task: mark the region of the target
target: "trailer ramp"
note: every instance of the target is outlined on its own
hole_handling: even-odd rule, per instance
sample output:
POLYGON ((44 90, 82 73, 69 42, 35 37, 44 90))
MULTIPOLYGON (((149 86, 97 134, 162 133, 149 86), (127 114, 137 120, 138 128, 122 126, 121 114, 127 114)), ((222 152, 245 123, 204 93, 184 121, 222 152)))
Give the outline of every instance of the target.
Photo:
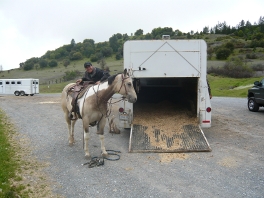
POLYGON ((181 132, 177 131, 164 131, 159 129, 154 126, 132 125, 130 135, 129 148, 129 152, 146 152, 167 153, 171 153, 194 152, 202 152, 211 151, 210 146, 201 128, 199 125, 188 124, 182 126, 181 132))

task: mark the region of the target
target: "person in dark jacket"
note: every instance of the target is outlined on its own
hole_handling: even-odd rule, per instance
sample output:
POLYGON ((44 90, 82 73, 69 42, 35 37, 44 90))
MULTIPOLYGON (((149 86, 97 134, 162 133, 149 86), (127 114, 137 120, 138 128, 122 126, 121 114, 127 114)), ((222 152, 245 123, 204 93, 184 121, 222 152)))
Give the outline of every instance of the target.
POLYGON ((95 84, 99 84, 104 81, 110 76, 109 72, 101 70, 100 68, 95 67, 94 68, 90 62, 85 62, 84 65, 85 70, 86 70, 84 75, 82 79, 79 79, 75 82, 77 83, 81 83, 83 81, 91 81, 95 83, 95 84))

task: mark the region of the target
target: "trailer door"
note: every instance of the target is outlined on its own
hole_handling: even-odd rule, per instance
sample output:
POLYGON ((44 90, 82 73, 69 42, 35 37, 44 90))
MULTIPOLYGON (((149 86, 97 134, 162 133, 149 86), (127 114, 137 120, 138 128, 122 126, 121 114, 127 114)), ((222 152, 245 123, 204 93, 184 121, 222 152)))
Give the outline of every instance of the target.
POLYGON ((0 80, 0 94, 4 93, 3 92, 3 82, 4 81, 0 80))
POLYGON ((39 93, 39 81, 36 79, 35 78, 32 82, 32 93, 37 94, 39 93))

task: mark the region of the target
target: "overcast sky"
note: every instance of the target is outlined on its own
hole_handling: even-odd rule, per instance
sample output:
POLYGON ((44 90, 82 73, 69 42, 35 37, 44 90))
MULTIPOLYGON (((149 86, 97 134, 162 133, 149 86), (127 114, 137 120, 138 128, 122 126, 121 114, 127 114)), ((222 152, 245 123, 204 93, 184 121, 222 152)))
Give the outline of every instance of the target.
POLYGON ((202 31, 205 26, 213 27, 219 22, 225 22, 231 26, 236 26, 242 20, 249 21, 253 24, 258 21, 260 16, 264 16, 264 0, 162 0, 0 0, 0 64, 3 70, 7 70, 19 67, 19 63, 23 62, 33 57, 39 57, 43 55, 49 50, 54 50, 59 47, 69 43, 74 39, 76 43, 81 42, 85 39, 93 39, 95 43, 106 41, 114 34, 118 33, 130 35, 139 29, 142 29, 144 34, 151 33, 152 29, 160 27, 170 27, 174 30, 178 29, 186 33, 192 31, 202 31))

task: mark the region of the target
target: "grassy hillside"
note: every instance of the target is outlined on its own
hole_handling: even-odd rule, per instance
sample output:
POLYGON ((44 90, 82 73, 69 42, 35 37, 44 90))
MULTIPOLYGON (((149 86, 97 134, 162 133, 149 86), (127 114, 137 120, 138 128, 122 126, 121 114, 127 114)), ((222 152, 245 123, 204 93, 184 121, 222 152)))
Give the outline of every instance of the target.
MULTIPOLYGON (((20 69, 15 69, 8 71, 2 71, 0 74, 0 78, 36 78, 40 80, 40 93, 59 93, 67 83, 74 82, 74 80, 63 83, 63 76, 65 76, 65 72, 76 71, 81 74, 75 78, 81 78, 84 72, 83 63, 90 60, 87 58, 81 60, 71 61, 67 67, 63 66, 62 60, 58 62, 58 67, 49 67, 42 69, 35 69, 27 71, 20 69)), ((247 78, 225 78, 217 76, 208 75, 208 79, 211 87, 213 96, 221 96, 242 97, 246 97, 248 88, 252 86, 254 81, 264 78, 264 72, 262 75, 261 71, 259 77, 247 78)), ((195 39, 203 39, 207 42, 208 48, 222 45, 224 43, 229 41, 234 42, 236 46, 242 46, 240 47, 236 47, 231 57, 243 57, 247 62, 246 64, 250 67, 256 64, 264 64, 264 48, 258 48, 254 49, 241 47, 248 44, 250 42, 248 40, 238 39, 232 40, 232 37, 224 35, 212 35, 207 35, 201 36, 195 39), (253 52, 259 56, 255 59, 246 59, 246 54, 253 52)), ((105 59, 107 65, 110 69, 112 75, 119 72, 123 71, 123 60, 116 60, 114 55, 105 59)), ((227 62, 224 60, 217 60, 214 54, 211 59, 207 61, 207 67, 221 67, 227 62)), ((96 67, 101 67, 95 62, 92 63, 96 67)))

